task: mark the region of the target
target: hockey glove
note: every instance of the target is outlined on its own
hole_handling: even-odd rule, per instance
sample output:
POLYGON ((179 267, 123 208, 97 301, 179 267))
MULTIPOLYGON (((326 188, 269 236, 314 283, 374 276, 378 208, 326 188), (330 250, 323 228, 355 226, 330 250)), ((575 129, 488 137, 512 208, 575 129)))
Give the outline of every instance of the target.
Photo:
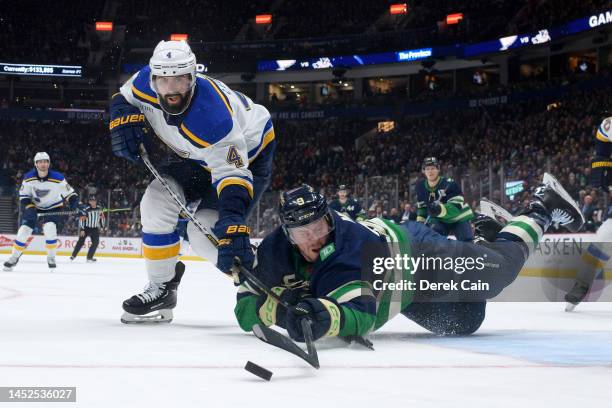
POLYGON ((145 118, 139 109, 129 104, 122 94, 117 94, 112 98, 109 110, 111 119, 109 127, 111 135, 111 141, 113 153, 117 156, 124 158, 135 163, 141 162, 139 151, 139 147, 140 143, 144 142, 148 129, 145 124, 145 118))
POLYGON ((602 157, 595 157, 592 161, 591 177, 589 181, 592 186, 599 188, 607 189, 610 183, 610 176, 612 173, 612 160, 608 158, 602 157))
POLYGON ((250 244, 249 236, 250 234, 250 228, 245 225, 242 217, 234 216, 229 216, 218 220, 213 229, 213 232, 216 236, 218 240, 218 250, 217 267, 225 273, 231 273, 234 257, 238 257, 241 261, 241 265, 247 269, 252 270, 254 259, 254 254, 250 244))
POLYGON ((313 341, 325 336, 336 336, 339 334, 342 322, 342 314, 341 309, 334 299, 326 298, 308 298, 301 301, 294 307, 287 311, 286 318, 286 328, 290 337, 296 341, 300 342, 304 342, 304 335, 301 324, 302 319, 310 319, 313 336, 313 341))
MULTIPOLYGON (((274 298, 265 294, 259 296, 256 305, 259 319, 267 326, 277 325, 281 327, 286 327, 286 319, 287 309, 279 302, 274 298)), ((282 287, 274 287, 271 290, 280 297, 281 301, 286 302, 290 305, 295 305, 302 299, 309 296, 309 293, 305 290, 301 288, 294 289, 282 287)))
POLYGON ((22 209, 22 222, 35 223, 37 220, 37 211, 33 204, 29 204, 22 209))
POLYGON ((428 213, 433 217, 439 217, 442 213, 444 209, 442 204, 438 201, 431 201, 433 202, 429 202, 427 207, 428 209, 428 213))

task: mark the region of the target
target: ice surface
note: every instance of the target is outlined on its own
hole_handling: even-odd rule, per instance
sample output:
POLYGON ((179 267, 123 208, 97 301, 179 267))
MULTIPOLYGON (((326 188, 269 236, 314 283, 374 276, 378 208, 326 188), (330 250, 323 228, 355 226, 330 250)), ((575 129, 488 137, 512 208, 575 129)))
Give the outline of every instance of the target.
MULTIPOLYGON (((575 407, 610 406, 612 400, 607 389, 612 383, 612 303, 582 303, 574 313, 565 313, 563 303, 489 303, 486 321, 476 335, 463 338, 437 338, 401 316, 370 337, 377 351, 369 351, 357 346, 348 347, 335 338, 318 343, 321 370, 314 370, 297 358, 242 332, 234 320, 235 289, 231 281, 203 262, 186 262, 187 269, 179 290, 179 301, 172 324, 148 326, 120 324, 121 301, 143 289, 146 282, 142 259, 99 258, 98 264, 86 264, 83 257, 72 262, 59 256, 57 272, 49 273, 43 256, 24 255, 14 272, 0 272, 0 386, 77 386, 77 403, 56 403, 51 406, 108 407, 331 407, 360 406, 443 407, 575 407), (248 359, 274 372, 270 384, 242 369, 248 359)), ((20 408, 42 404, 21 403, 20 408)))

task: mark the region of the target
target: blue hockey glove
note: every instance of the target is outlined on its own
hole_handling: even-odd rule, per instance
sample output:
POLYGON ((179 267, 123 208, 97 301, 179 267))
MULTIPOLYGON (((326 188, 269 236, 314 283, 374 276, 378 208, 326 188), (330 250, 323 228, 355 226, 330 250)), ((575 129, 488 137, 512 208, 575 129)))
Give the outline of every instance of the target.
POLYGON ((241 265, 250 271, 252 269, 254 261, 254 254, 250 244, 250 228, 244 224, 242 217, 234 216, 229 216, 218 220, 213 229, 213 232, 218 239, 218 252, 217 267, 225 273, 231 273, 234 257, 238 257, 241 261, 241 265))
POLYGON ((342 314, 341 309, 337 303, 332 299, 326 298, 308 298, 301 301, 294 307, 287 311, 286 318, 286 328, 290 337, 296 341, 300 342, 304 342, 304 335, 301 324, 302 319, 310 319, 313 336, 313 341, 324 336, 337 336, 340 330, 342 321, 342 314))
POLYGON ((148 133, 148 129, 145 123, 145 117, 137 108, 129 104, 121 94, 117 94, 112 98, 109 110, 111 119, 109 126, 111 137, 112 150, 115 155, 126 159, 135 163, 141 162, 139 151, 139 145, 145 141, 145 137, 148 133))

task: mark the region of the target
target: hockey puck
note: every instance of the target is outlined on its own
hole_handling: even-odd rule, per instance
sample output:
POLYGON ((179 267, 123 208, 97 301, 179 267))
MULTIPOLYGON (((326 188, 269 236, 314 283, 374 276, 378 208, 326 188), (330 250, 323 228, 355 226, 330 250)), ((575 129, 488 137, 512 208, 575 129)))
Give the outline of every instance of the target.
POLYGON ((245 366, 245 370, 246 370, 255 375, 269 382, 273 374, 272 372, 258 365, 251 362, 252 361, 247 361, 246 365, 245 366))

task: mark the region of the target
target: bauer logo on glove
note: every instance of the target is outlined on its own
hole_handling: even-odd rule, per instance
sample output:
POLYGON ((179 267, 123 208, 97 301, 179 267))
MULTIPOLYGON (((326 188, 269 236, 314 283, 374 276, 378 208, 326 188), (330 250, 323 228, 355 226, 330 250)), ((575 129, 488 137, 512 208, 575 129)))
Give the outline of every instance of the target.
POLYGON ((138 123, 145 123, 145 118, 144 114, 129 114, 124 116, 118 117, 111 121, 109 126, 109 130, 113 130, 116 127, 122 125, 138 123))

